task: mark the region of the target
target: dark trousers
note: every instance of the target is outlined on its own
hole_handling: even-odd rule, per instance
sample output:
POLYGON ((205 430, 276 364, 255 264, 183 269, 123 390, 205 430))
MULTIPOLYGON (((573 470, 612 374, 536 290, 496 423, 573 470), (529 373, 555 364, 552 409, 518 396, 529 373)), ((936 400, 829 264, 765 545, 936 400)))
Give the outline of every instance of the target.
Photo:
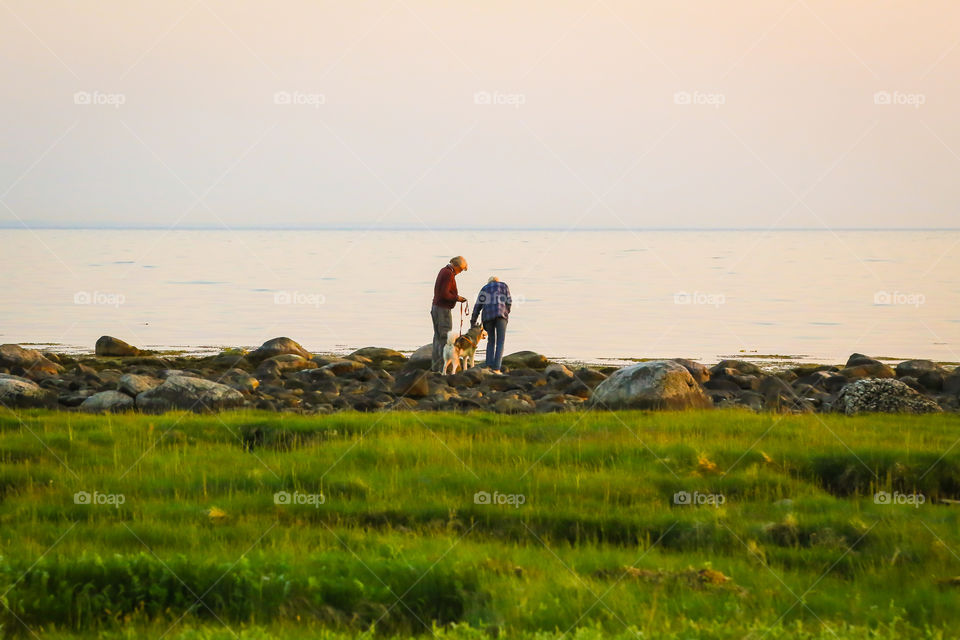
POLYGON ((499 317, 483 322, 483 327, 487 333, 486 360, 486 366, 495 370, 500 370, 503 356, 507 318, 499 317))
POLYGON ((431 370, 441 373, 443 366, 443 350, 448 338, 448 334, 452 329, 452 310, 435 305, 431 305, 431 315, 434 333, 433 337, 431 370))

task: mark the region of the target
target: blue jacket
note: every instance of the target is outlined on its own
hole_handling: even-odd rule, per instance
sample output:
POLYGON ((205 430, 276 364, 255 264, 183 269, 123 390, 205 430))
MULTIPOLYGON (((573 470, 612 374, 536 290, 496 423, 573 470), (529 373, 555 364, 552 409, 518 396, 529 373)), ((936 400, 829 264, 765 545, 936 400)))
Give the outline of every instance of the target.
POLYGON ((482 322, 498 318, 508 318, 511 309, 512 301, 509 288, 505 282, 494 281, 486 284, 480 291, 471 316, 471 324, 476 324, 477 317, 482 312, 482 322))

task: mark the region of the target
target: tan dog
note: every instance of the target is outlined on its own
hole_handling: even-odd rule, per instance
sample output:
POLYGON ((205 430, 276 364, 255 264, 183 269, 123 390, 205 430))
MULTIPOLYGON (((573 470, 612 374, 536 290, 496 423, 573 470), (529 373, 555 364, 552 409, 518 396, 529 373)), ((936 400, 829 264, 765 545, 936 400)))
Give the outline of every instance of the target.
POLYGON ((472 327, 462 336, 456 337, 452 330, 448 335, 448 339, 443 351, 444 362, 443 374, 447 374, 448 367, 452 375, 459 369, 466 370, 468 361, 471 368, 474 364, 475 352, 480 341, 486 337, 486 332, 480 324, 472 327))

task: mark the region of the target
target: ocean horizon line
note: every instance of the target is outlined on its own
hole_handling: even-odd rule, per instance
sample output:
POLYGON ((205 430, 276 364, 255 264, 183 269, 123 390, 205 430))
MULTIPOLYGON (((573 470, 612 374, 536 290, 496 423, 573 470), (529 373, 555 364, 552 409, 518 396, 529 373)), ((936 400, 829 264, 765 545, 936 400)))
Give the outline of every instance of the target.
POLYGON ((617 232, 622 231, 643 232, 850 232, 960 231, 960 227, 838 227, 834 228, 810 227, 780 227, 776 228, 754 227, 583 227, 575 228, 553 227, 481 227, 473 226, 451 227, 376 227, 354 226, 251 226, 226 227, 208 226, 184 227, 148 226, 122 226, 52 225, 0 224, 0 231, 80 230, 113 231, 315 231, 441 232, 458 231, 568 232, 617 232))

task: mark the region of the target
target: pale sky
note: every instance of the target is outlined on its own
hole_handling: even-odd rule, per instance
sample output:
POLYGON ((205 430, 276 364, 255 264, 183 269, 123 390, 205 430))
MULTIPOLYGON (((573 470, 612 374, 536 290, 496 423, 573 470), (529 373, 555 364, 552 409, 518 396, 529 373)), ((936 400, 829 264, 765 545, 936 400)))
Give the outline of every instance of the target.
POLYGON ((235 0, 64 1, 4 0, 0 4, 0 226, 313 227, 779 228, 956 227, 960 202, 960 6, 954 1, 825 0, 527 1, 242 2, 235 0))

